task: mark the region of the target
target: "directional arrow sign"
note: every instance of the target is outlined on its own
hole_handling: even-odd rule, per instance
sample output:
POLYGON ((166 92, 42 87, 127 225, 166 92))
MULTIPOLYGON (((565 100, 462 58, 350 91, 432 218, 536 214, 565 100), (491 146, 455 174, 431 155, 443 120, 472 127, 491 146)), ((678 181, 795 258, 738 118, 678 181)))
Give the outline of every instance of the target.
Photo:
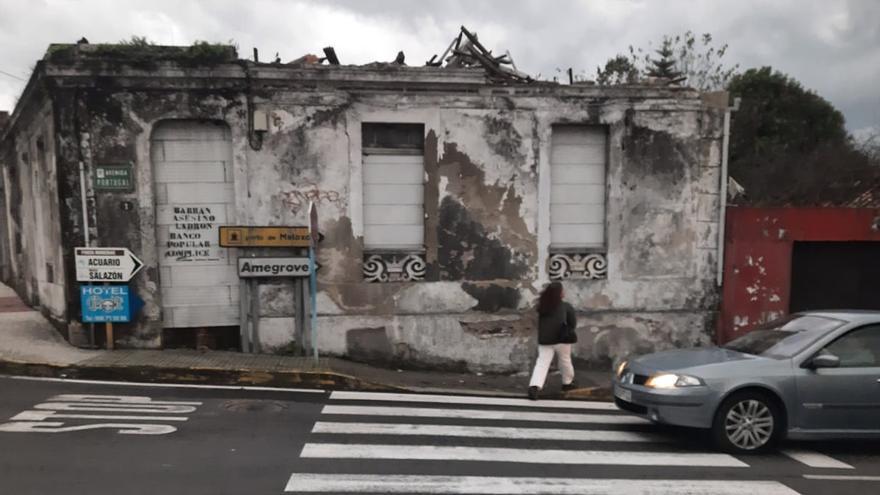
POLYGON ((143 263, 126 248, 75 248, 75 257, 77 281, 97 283, 106 282, 127 282, 143 267, 143 263))

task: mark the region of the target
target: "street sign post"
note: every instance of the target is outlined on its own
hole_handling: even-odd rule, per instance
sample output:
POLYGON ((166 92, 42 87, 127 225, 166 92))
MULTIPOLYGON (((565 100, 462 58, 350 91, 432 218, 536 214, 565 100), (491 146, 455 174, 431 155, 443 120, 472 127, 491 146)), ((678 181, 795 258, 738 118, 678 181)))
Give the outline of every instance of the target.
POLYGON ((314 360, 318 361, 317 326, 317 292, 316 261, 317 245, 320 240, 320 236, 318 230, 318 218, 317 207, 314 202, 310 202, 309 209, 309 216, 310 220, 309 231, 309 270, 311 317, 311 340, 313 348, 314 360))
POLYGON ((311 267, 309 258, 305 257, 264 257, 260 258, 238 258, 238 273, 240 278, 267 277, 306 277, 310 275, 311 267))
POLYGON ((143 267, 143 263, 126 248, 89 248, 77 247, 75 251, 75 260, 77 281, 97 283, 106 282, 128 282, 143 267))

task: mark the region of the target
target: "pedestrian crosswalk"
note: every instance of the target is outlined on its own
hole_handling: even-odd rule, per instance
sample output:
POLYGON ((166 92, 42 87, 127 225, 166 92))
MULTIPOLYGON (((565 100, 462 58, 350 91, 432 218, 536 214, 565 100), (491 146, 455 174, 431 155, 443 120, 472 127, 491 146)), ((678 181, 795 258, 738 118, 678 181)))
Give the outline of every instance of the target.
MULTIPOLYGON (((301 453, 298 468, 289 478, 285 493, 308 493, 529 494, 570 494, 629 493, 657 495, 702 494, 739 495, 743 494, 798 495, 797 491, 765 475, 749 478, 751 458, 733 456, 701 447, 683 447, 680 440, 640 418, 621 413, 611 403, 580 401, 530 401, 526 399, 381 393, 333 392, 301 453)), ((788 460, 815 467, 843 469, 851 466, 818 453, 793 450, 785 453, 788 460)))

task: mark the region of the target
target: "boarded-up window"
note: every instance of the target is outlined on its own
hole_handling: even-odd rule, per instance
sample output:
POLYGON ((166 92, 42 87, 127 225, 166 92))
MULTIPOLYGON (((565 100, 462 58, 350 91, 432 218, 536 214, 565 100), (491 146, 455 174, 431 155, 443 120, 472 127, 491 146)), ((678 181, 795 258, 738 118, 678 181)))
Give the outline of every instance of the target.
POLYGON ((424 175, 423 126, 419 124, 365 124, 363 128, 364 242, 366 250, 422 250, 424 242, 424 175))
POLYGON ((607 149, 607 131, 605 127, 578 125, 559 125, 553 127, 551 145, 551 195, 550 208, 551 230, 551 248, 564 248, 605 247, 605 220, 607 149))

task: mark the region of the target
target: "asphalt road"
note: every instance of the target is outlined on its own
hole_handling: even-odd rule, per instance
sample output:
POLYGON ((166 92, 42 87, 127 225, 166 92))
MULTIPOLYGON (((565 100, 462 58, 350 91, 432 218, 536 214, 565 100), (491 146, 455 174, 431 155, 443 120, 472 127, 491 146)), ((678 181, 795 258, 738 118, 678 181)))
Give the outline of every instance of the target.
POLYGON ((714 452, 704 436, 695 431, 662 428, 617 412, 609 404, 384 394, 210 389, 26 380, 0 377, 0 494, 272 494, 295 493, 650 494, 772 495, 863 494, 880 493, 880 446, 876 443, 785 443, 782 452, 759 456, 730 456, 714 452))

